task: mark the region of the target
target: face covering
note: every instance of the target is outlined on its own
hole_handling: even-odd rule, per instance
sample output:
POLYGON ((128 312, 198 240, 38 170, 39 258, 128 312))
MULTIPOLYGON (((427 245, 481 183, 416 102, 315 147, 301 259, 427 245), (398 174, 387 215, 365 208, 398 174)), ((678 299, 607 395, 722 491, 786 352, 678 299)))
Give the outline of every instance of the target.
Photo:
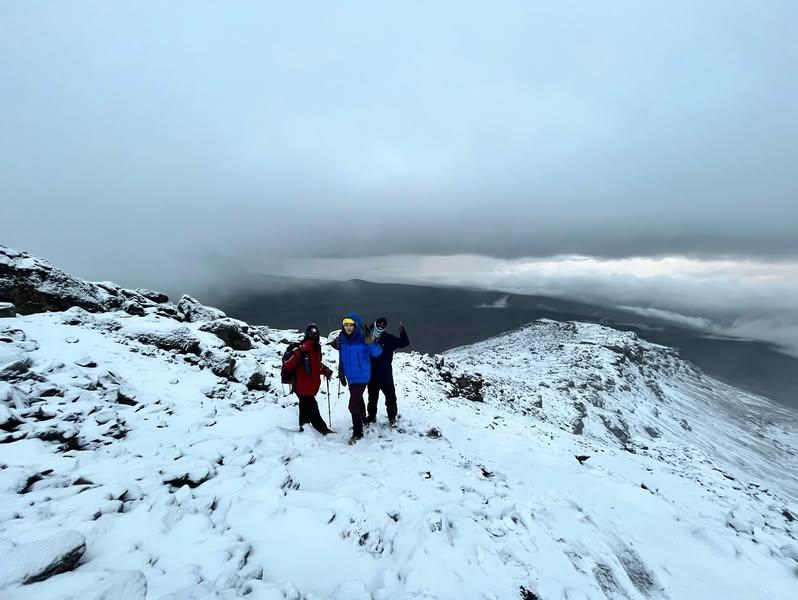
POLYGON ((378 339, 384 331, 384 329, 379 327, 375 324, 373 330, 373 335, 375 339, 378 339))

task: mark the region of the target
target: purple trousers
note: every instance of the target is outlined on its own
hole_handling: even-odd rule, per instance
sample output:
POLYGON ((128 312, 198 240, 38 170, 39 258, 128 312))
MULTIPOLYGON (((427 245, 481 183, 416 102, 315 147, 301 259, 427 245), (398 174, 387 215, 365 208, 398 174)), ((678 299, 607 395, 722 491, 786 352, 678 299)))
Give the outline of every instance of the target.
POLYGON ((363 436, 363 421, 366 411, 363 395, 367 387, 367 383, 357 383, 353 384, 349 383, 350 396, 348 408, 352 417, 353 429, 353 436, 359 438, 363 436))

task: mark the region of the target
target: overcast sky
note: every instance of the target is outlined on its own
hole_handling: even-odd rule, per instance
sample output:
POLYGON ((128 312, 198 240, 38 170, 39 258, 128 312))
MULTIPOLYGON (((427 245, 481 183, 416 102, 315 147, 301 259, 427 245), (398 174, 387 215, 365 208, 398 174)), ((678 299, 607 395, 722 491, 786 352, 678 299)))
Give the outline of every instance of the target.
MULTIPOLYGON (((686 264, 710 265, 721 259, 732 281, 737 266, 755 264, 782 295, 781 265, 796 265, 798 242, 798 2, 788 1, 447 2, 355 3, 41 1, 0 1, 0 243, 36 252, 85 277, 159 288, 211 284, 235 265, 247 271, 286 269, 285 259, 349 258, 400 255, 487 257, 499 266, 583 255, 604 266, 595 272, 612 294, 612 266, 635 266, 634 257, 689 257, 665 264, 673 271, 660 275, 678 284, 686 264)), ((571 277, 570 259, 559 259, 561 275, 571 277)), ((435 278, 436 272, 415 271, 410 276, 435 278)), ((537 271, 527 271, 527 281, 540 283, 537 271)), ((656 289, 642 294, 656 301, 656 289)))

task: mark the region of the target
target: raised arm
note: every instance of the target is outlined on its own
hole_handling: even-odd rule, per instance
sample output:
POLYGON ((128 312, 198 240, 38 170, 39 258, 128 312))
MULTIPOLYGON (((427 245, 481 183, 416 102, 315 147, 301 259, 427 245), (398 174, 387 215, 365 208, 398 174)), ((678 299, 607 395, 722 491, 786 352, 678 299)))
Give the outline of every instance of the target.
POLYGON ((409 338, 405 329, 403 325, 400 324, 399 331, 400 335, 398 344, 397 345, 397 349, 405 348, 405 347, 409 346, 410 342, 409 338))

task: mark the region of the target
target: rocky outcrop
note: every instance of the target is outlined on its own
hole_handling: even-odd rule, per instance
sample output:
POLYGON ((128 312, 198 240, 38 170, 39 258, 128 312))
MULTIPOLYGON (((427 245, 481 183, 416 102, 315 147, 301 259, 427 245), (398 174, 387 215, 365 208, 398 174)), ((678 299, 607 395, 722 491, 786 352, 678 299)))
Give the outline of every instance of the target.
POLYGON ((233 350, 244 351, 250 350, 254 347, 252 338, 249 336, 248 325, 244 322, 229 318, 223 318, 211 321, 200 326, 200 330, 214 334, 233 350))
POLYGON ((169 298, 165 295, 148 290, 129 290, 110 282, 93 283, 71 276, 48 262, 27 253, 0 246, 0 316, 13 316, 17 313, 24 314, 67 310, 76 306, 93 313, 121 310, 133 315, 143 316, 148 310, 154 310, 169 298))
POLYGON ((16 316, 16 309, 15 305, 9 302, 0 302, 0 318, 8 318, 16 316))
POLYGON ((194 354, 198 355, 200 351, 200 341, 189 329, 183 326, 179 326, 171 329, 161 331, 147 330, 131 333, 129 336, 144 344, 152 345, 164 350, 170 351, 174 350, 182 354, 194 354))
POLYGON ((109 310, 107 293, 99 286, 71 276, 47 262, 27 253, 0 246, 0 301, 14 303, 19 314, 66 310, 74 306, 79 306, 90 312, 98 312, 109 310))
POLYGON ((440 373, 442 379, 451 386, 449 394, 450 397, 460 397, 471 401, 480 402, 484 401, 483 389, 485 385, 485 381, 480 374, 455 374, 448 370, 444 369, 440 373))
POLYGON ((226 314, 222 311, 213 307, 204 306, 194 298, 188 295, 183 295, 178 303, 177 308, 178 315, 184 320, 190 322, 195 322, 212 321, 225 318, 226 314))

